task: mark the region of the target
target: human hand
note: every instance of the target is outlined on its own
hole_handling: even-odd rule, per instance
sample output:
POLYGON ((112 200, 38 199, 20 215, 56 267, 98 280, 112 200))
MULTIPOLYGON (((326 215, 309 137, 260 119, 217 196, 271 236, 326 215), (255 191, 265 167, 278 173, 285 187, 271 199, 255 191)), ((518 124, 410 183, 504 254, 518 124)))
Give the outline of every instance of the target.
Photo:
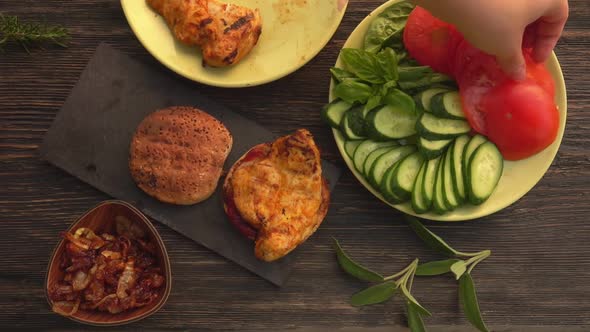
POLYGON ((514 79, 521 80, 526 77, 526 68, 522 49, 523 45, 532 48, 533 59, 538 62, 543 62, 548 58, 560 37, 568 17, 568 0, 414 0, 413 2, 427 9, 435 16, 456 26, 470 43, 487 53, 495 56, 501 68, 514 79))

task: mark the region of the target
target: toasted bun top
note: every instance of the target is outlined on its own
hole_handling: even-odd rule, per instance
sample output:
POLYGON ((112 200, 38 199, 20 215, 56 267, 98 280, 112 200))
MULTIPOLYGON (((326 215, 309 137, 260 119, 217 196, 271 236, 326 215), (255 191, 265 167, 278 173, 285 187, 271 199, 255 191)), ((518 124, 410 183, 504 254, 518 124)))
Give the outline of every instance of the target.
POLYGON ((194 204, 206 199, 214 192, 222 172, 223 165, 232 147, 232 137, 228 130, 220 121, 208 114, 196 108, 176 106, 156 111, 147 116, 139 125, 131 142, 129 164, 131 175, 139 187, 148 194, 164 202, 185 205, 194 204))

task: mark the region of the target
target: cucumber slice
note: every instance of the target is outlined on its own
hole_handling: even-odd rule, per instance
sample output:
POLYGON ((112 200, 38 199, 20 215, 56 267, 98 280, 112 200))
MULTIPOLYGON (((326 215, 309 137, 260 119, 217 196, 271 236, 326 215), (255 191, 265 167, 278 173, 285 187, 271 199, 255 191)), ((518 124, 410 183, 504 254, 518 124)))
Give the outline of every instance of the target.
POLYGON ((354 153, 355 151, 359 144, 360 145, 363 141, 361 140, 346 140, 344 144, 344 149, 349 158, 353 159, 354 153))
POLYGON ((405 200, 411 199, 411 194, 416 181, 416 178, 424 161, 424 157, 418 151, 409 155, 402 160, 392 176, 392 189, 397 195, 405 200))
POLYGON ((423 113, 420 117, 417 123, 416 128, 421 137, 431 140, 440 140, 452 138, 468 133, 472 130, 467 121, 451 119, 440 118, 428 113, 423 113))
POLYGON ((416 96, 416 100, 419 106, 426 111, 429 112, 431 111, 431 101, 434 96, 442 93, 447 92, 450 90, 443 88, 430 88, 421 92, 416 96))
POLYGON ((412 191, 411 198, 412 208, 417 214, 421 214, 427 212, 430 208, 431 201, 429 202, 425 201, 424 189, 424 185, 425 176, 428 165, 428 160, 422 163, 419 171, 412 191))
POLYGON ((462 162, 464 171, 463 175, 465 184, 467 185, 467 174, 468 164, 471 157, 473 153, 479 146, 487 141, 487 139, 483 136, 478 134, 474 136, 473 136, 467 144, 464 149, 463 158, 462 162))
POLYGON ((470 203, 477 205, 482 203, 488 199, 494 191, 502 175, 504 162, 501 154, 494 143, 488 141, 480 145, 473 153, 469 162, 467 180, 470 203))
POLYGON ((443 171, 445 158, 441 156, 440 161, 437 166, 433 196, 433 205, 435 212, 439 214, 443 214, 451 209, 446 206, 444 198, 443 191, 443 171))
POLYGON ((355 140, 366 139, 366 136, 357 134, 357 131, 363 131, 358 127, 362 125, 357 121, 362 121, 362 116, 360 119, 357 115, 349 116, 347 115, 352 112, 357 113, 353 108, 345 114, 342 120, 341 125, 341 131, 347 140, 355 140), (349 119, 352 118, 352 122, 351 119, 349 119))
POLYGON ((411 153, 415 151, 415 146, 400 146, 393 149, 379 157, 373 164, 369 172, 369 182, 376 188, 380 188, 383 177, 385 173, 391 166, 411 153))
POLYGON ((458 119, 465 119, 464 113, 462 109, 460 94, 456 91, 451 91, 449 92, 441 93, 434 96, 431 101, 431 110, 434 115, 445 118, 458 119))
POLYGON ((432 160, 428 160, 424 177, 423 186, 422 193, 423 191, 423 199, 426 205, 430 207, 432 204, 435 185, 437 174, 438 166, 441 160, 440 156, 432 160))
POLYGON ((447 147, 452 141, 452 139, 442 140, 429 140, 421 136, 418 140, 419 151, 423 154, 426 159, 433 159, 443 154, 447 147))
POLYGON ((367 177, 369 176, 369 172, 371 168, 374 163, 379 157, 398 145, 398 144, 392 141, 389 146, 385 146, 377 149, 371 152, 367 157, 364 163, 363 168, 363 174, 367 177))
POLYGON ((384 147, 392 147, 392 142, 379 142, 371 140, 365 140, 357 147, 354 153, 353 158, 353 162, 355 167, 359 172, 364 173, 364 163, 366 160, 368 155, 372 152, 379 148, 384 147))
POLYGON ((415 112, 391 105, 384 105, 371 111, 367 116, 366 122, 369 136, 373 138, 381 140, 388 139, 399 139, 414 135, 416 132, 416 126, 417 116, 415 112))
POLYGON ((452 159, 452 166, 451 168, 454 186, 454 190, 457 197, 460 201, 465 201, 466 197, 465 185, 463 171, 463 156, 465 148, 470 139, 466 134, 455 139, 454 143, 451 149, 452 159))
POLYGON ((455 194, 452 173, 451 169, 453 168, 452 155, 451 150, 447 150, 444 156, 443 180, 442 187, 444 201, 447 207, 451 210, 453 210, 460 205, 460 201, 455 194))
POLYGON ((391 166, 385 173, 383 177, 383 181, 379 187, 380 192, 387 201, 393 204, 400 204, 406 201, 403 198, 398 196, 395 192, 392 187, 392 182, 393 175, 399 166, 402 160, 399 160, 391 166))
POLYGON ((329 125, 334 128, 340 128, 341 121, 344 115, 352 106, 351 104, 341 99, 336 99, 323 107, 321 113, 321 118, 329 125))
POLYGON ((348 110, 343 116, 348 121, 348 125, 354 134, 358 136, 367 136, 366 130, 365 117, 365 112, 363 106, 357 106, 359 107, 354 107, 348 110))

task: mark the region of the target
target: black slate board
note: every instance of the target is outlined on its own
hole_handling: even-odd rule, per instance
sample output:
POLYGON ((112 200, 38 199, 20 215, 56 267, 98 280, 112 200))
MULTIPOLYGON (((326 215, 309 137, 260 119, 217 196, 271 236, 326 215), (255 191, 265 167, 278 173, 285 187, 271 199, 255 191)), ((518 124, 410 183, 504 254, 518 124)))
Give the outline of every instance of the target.
MULTIPOLYGON (((247 269, 279 286, 285 282, 295 260, 296 251, 274 263, 265 263, 257 260, 253 254, 253 244, 238 233, 227 220, 224 214, 219 185, 216 193, 206 201, 192 206, 179 206, 161 203, 142 192, 133 182, 128 169, 128 147, 135 129, 145 116, 160 108, 176 105, 191 105, 204 110, 223 122, 234 136, 234 144, 225 166, 225 170, 250 148, 257 144, 274 140, 276 136, 261 126, 200 95, 194 86, 164 75, 150 67, 135 61, 105 44, 100 44, 46 135, 41 150, 42 156, 51 163, 111 196, 132 203, 146 214, 202 245, 241 265, 247 269)), ((323 161, 323 170, 332 190, 340 175, 340 169, 323 161)))

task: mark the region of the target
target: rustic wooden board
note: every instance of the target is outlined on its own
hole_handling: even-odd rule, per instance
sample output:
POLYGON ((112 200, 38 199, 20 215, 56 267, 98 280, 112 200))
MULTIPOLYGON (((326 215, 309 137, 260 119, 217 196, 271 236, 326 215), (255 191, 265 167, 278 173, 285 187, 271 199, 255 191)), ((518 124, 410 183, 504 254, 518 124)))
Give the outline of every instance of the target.
MULTIPOLYGON (((27 19, 41 19, 66 25, 74 36, 67 50, 52 47, 28 54, 15 46, 8 46, 0 56, 0 230, 0 327, 42 329, 80 329, 77 325, 50 312, 43 295, 43 275, 50 251, 57 242, 58 233, 69 225, 76 216, 108 196, 41 160, 37 152, 43 137, 98 44, 106 41, 133 57, 152 64, 165 75, 184 81, 160 66, 141 46, 129 29, 117 1, 94 0, 0 1, 0 10, 27 19)), ((512 206, 492 216, 473 222, 453 224, 427 223, 454 246, 467 250, 492 249, 492 256, 477 268, 474 274, 484 318, 497 331, 536 331, 535 326, 545 326, 541 331, 590 330, 590 225, 587 220, 590 213, 590 129, 588 75, 590 71, 590 8, 585 0, 570 0, 570 19, 556 52, 564 71, 568 92, 568 124, 562 146, 554 163, 543 179, 529 194, 512 206)), ((285 329, 336 330, 345 327, 368 331, 399 330, 405 322, 399 300, 367 308, 352 308, 346 302, 350 295, 365 286, 340 272, 330 245, 332 235, 339 239, 352 256, 383 273, 396 271, 415 257, 427 260, 440 257, 424 247, 400 220, 400 214, 376 200, 346 170, 336 188, 331 209, 325 223, 314 236, 314 242, 303 245, 297 263, 287 284, 279 289, 162 225, 155 223, 170 251, 175 284, 167 305, 154 316, 127 327, 131 329, 227 329, 276 331, 285 329)), ((316 138, 326 159, 344 167, 329 130, 319 119, 319 110, 326 101, 329 82, 327 71, 350 32, 369 12, 381 4, 383 0, 352 0, 338 33, 317 57, 296 73, 268 85, 240 90, 226 90, 194 84, 196 90, 259 123, 278 136, 301 126, 309 128, 316 138)), ((416 280, 415 295, 434 315, 425 321, 432 327, 446 326, 446 330, 468 329, 457 302, 455 281, 448 277, 416 280)))

